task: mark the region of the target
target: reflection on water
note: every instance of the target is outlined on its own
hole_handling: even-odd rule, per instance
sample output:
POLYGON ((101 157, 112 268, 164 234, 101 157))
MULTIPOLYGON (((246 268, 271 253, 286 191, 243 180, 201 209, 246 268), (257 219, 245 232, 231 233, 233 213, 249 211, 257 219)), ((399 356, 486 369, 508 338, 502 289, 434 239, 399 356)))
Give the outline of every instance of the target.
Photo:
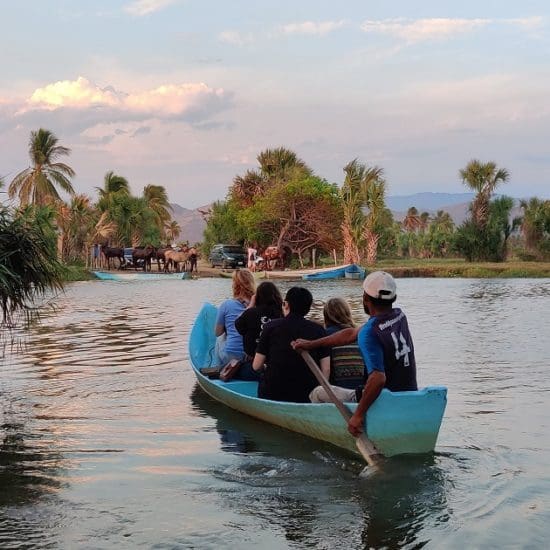
MULTIPOLYGON (((56 311, 44 311, 42 324, 30 327, 23 352, 7 352, 0 375, 0 548, 132 548, 139 547, 200 548, 375 548, 464 547, 542 547, 549 534, 550 454, 548 407, 550 341, 545 334, 550 306, 550 280, 460 280, 414 279, 398 280, 398 302, 407 312, 414 339, 421 385, 445 383, 449 388, 449 401, 436 455, 387 459, 381 475, 360 477, 363 464, 355 457, 327 445, 248 418, 217 403, 198 389, 187 365, 187 341, 193 318, 205 300, 218 303, 229 294, 230 280, 95 282, 73 284, 58 300, 56 311)), ((316 299, 311 317, 321 320, 323 301, 338 294, 349 300, 358 323, 364 320, 358 281, 307 282, 316 299)), ((293 283, 281 283, 283 293, 293 283)))

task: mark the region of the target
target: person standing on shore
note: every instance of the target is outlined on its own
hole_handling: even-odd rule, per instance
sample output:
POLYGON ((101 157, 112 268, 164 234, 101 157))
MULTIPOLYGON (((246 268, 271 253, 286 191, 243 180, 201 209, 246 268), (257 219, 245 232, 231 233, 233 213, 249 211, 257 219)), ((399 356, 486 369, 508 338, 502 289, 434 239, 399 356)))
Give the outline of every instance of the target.
MULTIPOLYGON (((293 342, 292 347, 297 350, 315 349, 321 346, 337 346, 349 344, 357 340, 366 368, 366 384, 356 389, 347 389, 336 386, 332 386, 337 398, 345 402, 358 402, 358 406, 348 423, 348 430, 355 438, 363 431, 364 419, 367 410, 378 397, 384 387, 392 391, 417 391, 416 364, 412 339, 405 314, 398 308, 392 308, 396 298, 396 284, 394 278, 387 272, 377 271, 368 275, 363 284, 363 306, 366 314, 371 318, 360 328, 348 328, 325 337, 312 341, 300 339, 293 342)), ((310 398, 312 402, 331 402, 324 389, 320 386, 311 391, 310 398)))

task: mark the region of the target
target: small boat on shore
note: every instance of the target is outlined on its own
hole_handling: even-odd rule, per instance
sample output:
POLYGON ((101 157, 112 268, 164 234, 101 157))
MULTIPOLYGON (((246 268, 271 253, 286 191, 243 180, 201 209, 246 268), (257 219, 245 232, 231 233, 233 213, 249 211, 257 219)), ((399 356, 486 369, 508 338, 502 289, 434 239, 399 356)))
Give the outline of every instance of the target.
POLYGON ((348 264, 343 266, 316 270, 302 275, 302 279, 307 280, 318 280, 339 278, 362 279, 366 276, 366 270, 356 264, 348 264))
POLYGON ((135 272, 118 273, 106 271, 93 271, 94 276, 101 280, 110 281, 128 282, 133 281, 145 281, 178 279, 179 280, 192 278, 191 274, 187 272, 181 273, 163 273, 157 272, 153 273, 149 272, 135 272))
MULTIPOLYGON (((251 416, 304 435, 327 442, 352 453, 358 454, 354 438, 350 435, 338 409, 332 403, 318 404, 280 402, 257 398, 257 382, 234 380, 227 382, 210 378, 200 370, 215 366, 214 350, 215 344, 214 328, 217 310, 214 305, 205 303, 197 316, 189 338, 189 352, 191 366, 201 388, 216 400, 234 409, 251 416)), ((447 388, 433 385, 417 391, 403 392, 391 392, 385 389, 368 411, 366 421, 368 437, 385 456, 413 453, 428 453, 434 450, 446 404, 447 388)), ((353 411, 357 405, 350 403, 349 408, 353 411)))

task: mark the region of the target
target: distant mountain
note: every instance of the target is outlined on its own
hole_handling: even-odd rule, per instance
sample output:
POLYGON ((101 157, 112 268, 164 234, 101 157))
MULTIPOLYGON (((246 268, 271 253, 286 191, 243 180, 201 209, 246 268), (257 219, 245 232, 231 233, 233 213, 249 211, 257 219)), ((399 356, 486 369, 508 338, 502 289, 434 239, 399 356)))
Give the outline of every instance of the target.
POLYGON ((401 212, 406 212, 411 207, 416 207, 419 212, 426 211, 436 211, 452 205, 458 205, 462 203, 470 203, 474 196, 474 193, 450 193, 425 192, 408 195, 388 197, 386 201, 387 205, 392 211, 401 212))
MULTIPOLYGON (((183 241, 187 240, 191 243, 201 242, 203 239, 203 232, 206 226, 205 222, 202 215, 199 211, 199 209, 186 209, 177 204, 172 203, 172 218, 181 226, 181 233, 177 241, 183 241)), ((208 207, 200 207, 201 210, 208 207)))

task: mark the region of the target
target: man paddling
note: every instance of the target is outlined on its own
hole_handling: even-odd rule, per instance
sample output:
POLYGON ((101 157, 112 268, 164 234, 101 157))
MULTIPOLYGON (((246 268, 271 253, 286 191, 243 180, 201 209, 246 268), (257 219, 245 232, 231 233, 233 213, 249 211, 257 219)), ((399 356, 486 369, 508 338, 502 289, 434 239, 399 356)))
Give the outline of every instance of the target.
MULTIPOLYGON (((413 344, 405 314, 398 308, 392 308, 396 298, 396 283, 391 275, 381 270, 368 275, 363 284, 363 306, 366 314, 371 317, 362 327, 345 329, 326 337, 311 341, 300 339, 293 342, 292 346, 298 350, 308 350, 323 346, 337 346, 351 344, 357 340, 366 368, 365 375, 366 381, 365 385, 356 389, 349 389, 332 386, 335 395, 343 402, 359 402, 355 412, 348 422, 348 430, 355 438, 363 431, 364 417, 368 409, 377 398, 384 387, 392 391, 410 391, 417 390, 416 367, 413 344)), ((323 387, 319 386, 310 393, 310 400, 316 403, 331 402, 323 387)))

